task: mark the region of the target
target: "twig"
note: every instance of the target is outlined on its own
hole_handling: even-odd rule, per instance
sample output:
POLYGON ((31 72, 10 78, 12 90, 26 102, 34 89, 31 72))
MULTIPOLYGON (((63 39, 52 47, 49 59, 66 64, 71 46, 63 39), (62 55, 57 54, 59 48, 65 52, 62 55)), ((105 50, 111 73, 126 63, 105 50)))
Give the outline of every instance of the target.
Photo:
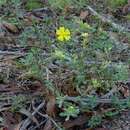
MULTIPOLYGON (((26 129, 31 122, 30 118, 27 118, 22 124, 21 128, 19 129, 22 130, 26 130, 26 129)), ((43 109, 43 107, 45 104, 45 102, 44 102, 40 104, 32 114, 33 117, 42 107, 43 109)))
MULTIPOLYGON (((59 129, 57 130, 61 130, 60 126, 54 121, 52 117, 51 117, 46 114, 42 114, 41 112, 37 111, 37 113, 43 117, 48 119, 48 120, 52 121, 52 123, 59 129)), ((33 109, 36 111, 35 107, 33 105, 33 109)))
POLYGON ((114 93, 118 91, 118 89, 115 85, 109 92, 101 97, 102 98, 111 98, 109 97, 113 96, 114 93))
MULTIPOLYGON (((125 62, 120 62, 122 61, 117 62, 111 61, 112 62, 108 63, 107 67, 114 67, 120 65, 129 65, 129 63, 125 62)), ((93 60, 89 61, 85 61, 83 62, 87 65, 102 65, 103 63, 103 61, 96 61, 93 60)))
MULTIPOLYGON (((85 103, 85 102, 87 103, 92 100, 87 97, 82 97, 84 98, 80 97, 82 98, 72 97, 66 96, 65 99, 67 101, 71 101, 76 103, 80 103, 79 104, 83 102, 85 103)), ((99 98, 101 99, 97 99, 96 102, 98 104, 103 103, 104 104, 108 104, 112 103, 112 99, 105 99, 99 98)), ((129 99, 119 99, 120 102, 124 102, 128 100, 129 99)))
POLYGON ((9 58, 1 59, 0 58, 0 62, 2 62, 14 60, 18 58, 20 58, 26 55, 20 55, 18 56, 13 56, 9 58))
POLYGON ((28 110, 24 109, 20 109, 20 111, 19 112, 25 115, 35 123, 38 125, 36 126, 39 126, 39 122, 38 121, 28 110))
POLYGON ((0 49, 0 55, 24 55, 24 53, 19 52, 7 51, 1 51, 0 49))
POLYGON ((39 112, 37 112, 38 114, 52 121, 52 123, 59 129, 57 130, 61 130, 61 129, 57 123, 52 119, 54 118, 52 118, 46 114, 43 114, 39 112))
POLYGON ((41 126, 47 121, 46 120, 42 121, 38 126, 36 126, 30 130, 35 130, 41 126))
POLYGON ((101 15, 95 11, 92 7, 88 6, 87 7, 91 12, 94 16, 96 16, 104 22, 111 24, 113 28, 117 29, 119 32, 124 32, 122 33, 129 32, 130 32, 130 30, 129 29, 122 26, 113 22, 113 21, 101 15))

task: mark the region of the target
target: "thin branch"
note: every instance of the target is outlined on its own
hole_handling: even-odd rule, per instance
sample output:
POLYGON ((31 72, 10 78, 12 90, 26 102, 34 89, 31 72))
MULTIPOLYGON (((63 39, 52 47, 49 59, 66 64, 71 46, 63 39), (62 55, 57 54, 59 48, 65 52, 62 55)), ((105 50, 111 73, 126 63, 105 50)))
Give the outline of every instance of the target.
POLYGON ((7 51, 1 51, 0 49, 0 55, 24 55, 24 53, 19 52, 7 51))
POLYGON ((102 20, 100 21, 104 21, 103 22, 111 24, 112 27, 116 29, 120 32, 127 33, 125 32, 130 32, 130 30, 129 29, 122 26, 113 22, 113 21, 101 15, 97 12, 92 8, 92 7, 88 6, 87 7, 93 15, 98 17, 98 18, 102 20))
MULTIPOLYGON (((86 103, 92 100, 86 97, 81 98, 83 97, 80 98, 76 97, 70 97, 68 96, 66 97, 65 98, 66 101, 71 101, 77 103, 81 104, 79 103, 83 102, 87 102, 86 103)), ((112 99, 106 99, 101 98, 97 99, 96 103, 98 104, 102 103, 103 104, 111 104, 112 103, 112 99)), ((128 100, 129 99, 119 99, 120 102, 124 102, 128 100)))
MULTIPOLYGON (((22 124, 22 125, 20 129, 21 130, 26 130, 27 128, 31 122, 30 118, 27 118, 22 124)), ((32 114, 33 117, 42 107, 43 109, 43 107, 45 104, 45 102, 44 102, 40 104, 32 114)))
MULTIPOLYGON (((58 130, 61 130, 60 126, 54 121, 53 118, 47 115, 47 114, 43 114, 42 113, 36 110, 36 108, 34 107, 34 105, 33 106, 34 111, 37 111, 37 112, 41 116, 47 119, 47 120, 50 120, 55 125, 56 128, 58 128, 58 130)), ((34 104, 34 103, 33 103, 34 104)))

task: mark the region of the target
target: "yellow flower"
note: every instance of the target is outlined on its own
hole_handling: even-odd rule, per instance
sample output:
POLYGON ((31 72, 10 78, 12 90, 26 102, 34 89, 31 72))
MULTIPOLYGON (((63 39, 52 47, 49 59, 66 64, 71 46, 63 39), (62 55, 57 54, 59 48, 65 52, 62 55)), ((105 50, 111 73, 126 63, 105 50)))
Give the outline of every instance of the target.
POLYGON ((57 30, 56 31, 57 39, 60 41, 65 41, 66 39, 66 41, 70 39, 71 38, 69 29, 68 29, 64 27, 61 27, 57 30))

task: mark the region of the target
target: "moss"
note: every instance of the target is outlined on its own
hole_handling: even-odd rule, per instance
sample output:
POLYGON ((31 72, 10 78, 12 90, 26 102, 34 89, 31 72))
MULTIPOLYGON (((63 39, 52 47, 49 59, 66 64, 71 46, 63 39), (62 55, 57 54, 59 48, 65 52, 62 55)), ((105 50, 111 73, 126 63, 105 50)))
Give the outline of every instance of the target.
POLYGON ((8 0, 0 0, 0 6, 5 5, 7 1, 8 0))
POLYGON ((113 8, 117 8, 125 5, 126 3, 127 5, 127 0, 107 0, 109 5, 113 8))
POLYGON ((25 6, 25 7, 27 10, 31 10, 43 7, 43 5, 40 1, 36 0, 28 0, 25 6))

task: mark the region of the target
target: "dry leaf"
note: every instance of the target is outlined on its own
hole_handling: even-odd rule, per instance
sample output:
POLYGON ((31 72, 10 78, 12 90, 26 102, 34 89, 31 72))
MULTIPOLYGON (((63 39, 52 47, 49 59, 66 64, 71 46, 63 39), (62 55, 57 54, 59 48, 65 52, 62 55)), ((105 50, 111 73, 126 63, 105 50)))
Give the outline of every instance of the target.
POLYGON ((13 130, 19 130, 21 125, 21 123, 20 123, 16 125, 15 125, 13 130))
POLYGON ((33 25, 34 21, 36 22, 34 23, 40 23, 42 21, 40 20, 42 19, 38 18, 31 13, 28 13, 25 17, 24 19, 25 25, 33 25))
POLYGON ((7 127, 11 126, 12 125, 17 123, 16 119, 15 119, 13 114, 10 112, 5 112, 7 111, 3 112, 4 121, 4 125, 7 127))
POLYGON ((126 15, 130 13, 130 1, 128 0, 128 4, 125 5, 122 10, 123 14, 126 15))
POLYGON ((6 127, 5 127, 1 130, 10 130, 6 127))
POLYGON ((129 43, 129 38, 127 37, 125 37, 121 40, 122 42, 122 43, 126 44, 124 43, 129 43))
POLYGON ((52 124, 51 120, 48 120, 45 125, 43 129, 44 130, 52 130, 52 124))
POLYGON ((55 111, 56 107, 55 109, 56 105, 55 107, 56 102, 56 98, 55 97, 51 95, 50 97, 49 95, 49 100, 47 104, 47 108, 46 111, 49 116, 55 116, 55 111))
POLYGON ((124 85, 120 87, 120 90, 124 97, 126 97, 126 98, 130 96, 130 92, 129 87, 128 87, 124 85))
POLYGON ((87 122, 87 118, 88 119, 86 115, 81 115, 83 116, 80 116, 77 118, 73 120, 66 121, 63 125, 66 129, 76 126, 78 126, 82 125, 87 122))
POLYGON ((42 91, 43 89, 42 83, 41 82, 37 80, 37 81, 32 82, 31 88, 29 89, 33 90, 37 90, 35 91, 39 90, 42 91))
POLYGON ((5 35, 5 31, 3 26, 1 22, 0 25, 0 38, 4 36, 5 35))
POLYGON ((94 130, 110 130, 107 128, 97 128, 94 130))
POLYGON ((87 11, 81 11, 80 14, 80 18, 81 20, 85 20, 86 18, 89 14, 89 12, 87 11))
POLYGON ((4 126, 3 130, 15 130, 14 127, 15 129, 15 124, 17 124, 17 120, 15 119, 13 114, 10 112, 5 111, 4 113, 3 111, 4 120, 4 124, 5 128, 4 126))
POLYGON ((9 31, 13 33, 18 33, 19 32, 18 28, 14 25, 10 23, 4 22, 2 23, 5 28, 9 31))

